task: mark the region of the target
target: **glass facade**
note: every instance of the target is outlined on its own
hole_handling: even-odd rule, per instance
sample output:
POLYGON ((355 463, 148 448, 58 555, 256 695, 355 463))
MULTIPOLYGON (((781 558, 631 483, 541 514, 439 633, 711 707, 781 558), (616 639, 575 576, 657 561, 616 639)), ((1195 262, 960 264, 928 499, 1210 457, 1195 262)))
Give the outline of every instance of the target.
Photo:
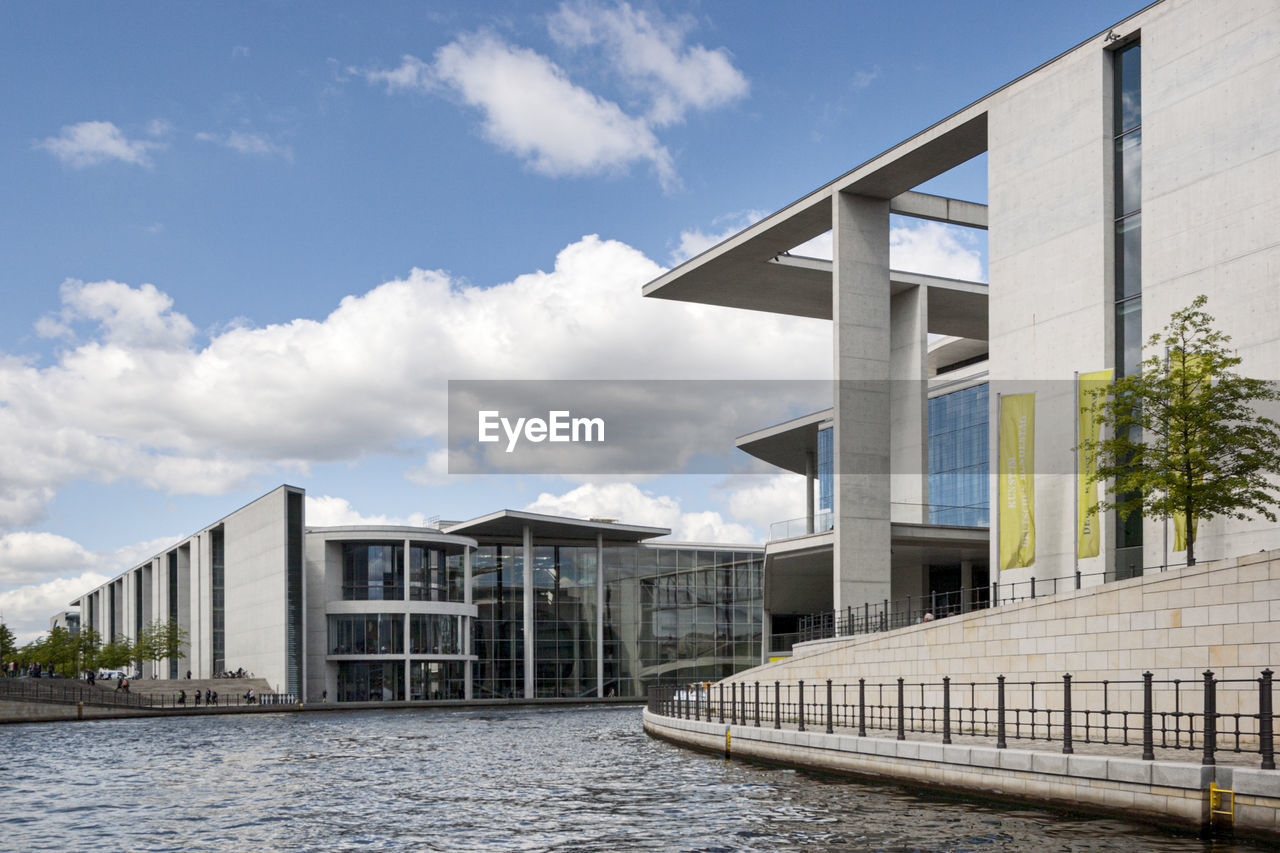
POLYGON ((343 544, 343 600, 404 600, 403 544, 353 542, 343 544))
MULTIPOLYGON (((1114 146, 1115 362, 1118 377, 1138 372, 1142 356, 1141 197, 1142 151, 1141 77, 1141 47, 1134 41, 1113 53, 1114 146)), ((1142 515, 1136 512, 1126 516, 1117 514, 1116 571, 1117 579, 1142 574, 1142 515)))
POLYGON ((473 602, 477 607, 477 616, 473 630, 474 652, 478 658, 473 676, 473 698, 507 698, 524 696, 523 552, 522 545, 508 544, 481 545, 474 553, 472 563, 473 585, 473 602))
POLYGON ((343 661, 338 663, 338 701, 396 701, 405 699, 404 684, 404 661, 387 660, 383 661, 343 661))
POLYGON ((462 555, 448 555, 445 549, 415 542, 410 544, 409 557, 409 583, 410 601, 440 601, 461 602, 465 600, 465 573, 462 555))
POLYGON ((465 699, 465 661, 410 661, 410 699, 418 700, 465 699))
POLYGON ((356 654, 404 654, 404 614, 329 614, 328 619, 328 642, 329 654, 335 655, 356 654))
POLYGON ((223 528, 219 527, 210 532, 211 542, 211 588, 212 634, 211 638, 212 652, 212 668, 215 675, 226 671, 225 650, 225 541, 223 528))
POLYGON ((595 546, 536 545, 533 550, 535 649, 535 690, 538 697, 572 697, 593 696, 597 693, 596 610, 597 550, 595 546))
POLYGON ((819 512, 831 513, 834 507, 833 486, 834 463, 833 458, 833 427, 827 426, 819 430, 817 438, 817 457, 816 461, 819 492, 818 507, 819 512))
POLYGON ((450 614, 416 614, 410 614, 410 653, 417 655, 458 655, 463 653, 463 634, 461 625, 467 622, 465 618, 450 614))
POLYGON ((929 471, 929 523, 965 526, 989 526, 989 434, 988 385, 984 384, 928 399, 929 471))

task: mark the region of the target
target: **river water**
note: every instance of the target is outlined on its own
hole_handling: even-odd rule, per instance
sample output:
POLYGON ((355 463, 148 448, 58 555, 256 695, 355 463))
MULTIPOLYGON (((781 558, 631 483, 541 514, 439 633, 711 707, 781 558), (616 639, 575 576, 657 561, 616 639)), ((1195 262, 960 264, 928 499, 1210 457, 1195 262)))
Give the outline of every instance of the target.
POLYGON ((644 735, 637 707, 571 709, 514 709, 341 712, 167 718, 0 726, 0 850, 70 850, 431 850, 610 851, 614 850, 761 851, 793 850, 1100 851, 1262 851, 1269 847, 1169 834, 1140 824, 975 802, 767 767, 692 753, 644 735))

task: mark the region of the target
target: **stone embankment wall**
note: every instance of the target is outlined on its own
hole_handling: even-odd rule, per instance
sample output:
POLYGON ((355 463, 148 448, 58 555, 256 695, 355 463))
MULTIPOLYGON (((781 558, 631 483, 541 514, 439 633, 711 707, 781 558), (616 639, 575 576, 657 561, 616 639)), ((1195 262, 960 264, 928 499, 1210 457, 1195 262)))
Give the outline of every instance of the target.
MULTIPOLYGON (((1218 713, 1257 713, 1258 674, 1267 667, 1280 671, 1280 551, 1271 551, 1159 573, 937 620, 884 633, 831 639, 797 645, 791 658, 754 668, 724 681, 767 685, 802 681, 818 690, 828 678, 837 684, 851 684, 864 677, 869 683, 891 683, 901 676, 909 682, 939 683, 944 676, 968 699, 967 682, 990 683, 1000 674, 1009 678, 1009 702, 1025 704, 1033 680, 1039 707, 1057 708, 1063 673, 1072 674, 1074 708, 1102 708, 1103 681, 1109 681, 1106 700, 1110 708, 1142 708, 1141 673, 1151 671, 1156 681, 1156 707, 1172 707, 1173 679, 1182 679, 1183 696, 1197 711, 1204 670, 1212 670, 1218 680, 1218 713)), ((990 703, 991 697, 979 687, 977 701, 990 703)), ((928 687, 926 695, 935 702, 940 688, 928 687)))

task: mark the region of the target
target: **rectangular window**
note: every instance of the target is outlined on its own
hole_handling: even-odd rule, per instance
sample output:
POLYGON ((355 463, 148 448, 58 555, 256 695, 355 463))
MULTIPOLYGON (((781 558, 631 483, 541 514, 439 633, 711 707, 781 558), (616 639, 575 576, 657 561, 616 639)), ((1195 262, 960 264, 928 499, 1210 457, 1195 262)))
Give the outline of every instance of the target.
POLYGON ((211 636, 213 673, 218 674, 226 671, 225 648, 225 544, 224 529, 220 527, 210 531, 211 565, 211 597, 212 625, 211 636))
POLYGON ((303 664, 303 597, 302 593, 303 577, 303 543, 304 539, 303 494, 289 491, 287 498, 287 579, 286 672, 287 692, 300 696, 303 664))

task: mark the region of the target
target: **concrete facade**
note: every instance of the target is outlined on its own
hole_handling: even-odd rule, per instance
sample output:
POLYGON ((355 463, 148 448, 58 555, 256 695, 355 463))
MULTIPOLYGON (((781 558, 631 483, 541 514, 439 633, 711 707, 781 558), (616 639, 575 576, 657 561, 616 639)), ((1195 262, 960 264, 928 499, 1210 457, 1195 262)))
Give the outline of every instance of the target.
MULTIPOLYGON (((1001 584, 1071 577, 1078 568, 1089 583, 1182 563, 1167 519, 1144 518, 1141 544, 1118 553, 1118 519, 1104 517, 1100 556, 1077 559, 1075 551, 1075 373, 1120 367, 1117 334, 1123 330, 1130 346, 1162 329, 1171 314, 1204 293, 1218 328, 1232 336, 1244 376, 1280 380, 1280 332, 1272 321, 1280 302, 1280 6, 1231 0, 1161 0, 986 96, 644 286, 646 296, 832 319, 834 346, 834 533, 829 547, 813 536, 810 561, 767 557, 766 569, 807 585, 824 558, 832 590, 814 610, 834 610, 929 592, 929 565, 988 568, 1001 584), (1035 561, 999 573, 998 536, 991 535, 980 563, 958 546, 907 557, 889 523, 921 519, 931 500, 921 469, 928 452, 926 401, 930 354, 943 334, 971 347, 989 384, 989 458, 997 459, 999 400, 1005 394, 1035 393, 1035 561), (889 269, 889 214, 921 217, 988 231, 989 283, 932 279, 889 269), (985 152, 987 205, 923 195, 913 187, 985 152), (1116 109, 1121 52, 1137 46, 1139 85, 1126 111, 1116 109), (833 239, 832 261, 792 257, 790 250, 827 231, 833 239), (1121 218, 1140 235, 1140 251, 1123 255, 1121 218), (1118 320, 1123 308, 1142 322, 1131 329, 1118 320), (1137 126, 1119 125, 1139 104, 1137 126)), ((1212 560, 1280 545, 1280 524, 1219 518, 1198 526, 1197 557, 1212 560)), ((776 435, 761 458, 786 456, 776 435)), ((991 488, 990 525, 996 527, 998 503, 991 488)), ((787 555, 806 551, 800 543, 788 542, 787 555)), ((796 448, 808 439, 796 429, 796 448)))

